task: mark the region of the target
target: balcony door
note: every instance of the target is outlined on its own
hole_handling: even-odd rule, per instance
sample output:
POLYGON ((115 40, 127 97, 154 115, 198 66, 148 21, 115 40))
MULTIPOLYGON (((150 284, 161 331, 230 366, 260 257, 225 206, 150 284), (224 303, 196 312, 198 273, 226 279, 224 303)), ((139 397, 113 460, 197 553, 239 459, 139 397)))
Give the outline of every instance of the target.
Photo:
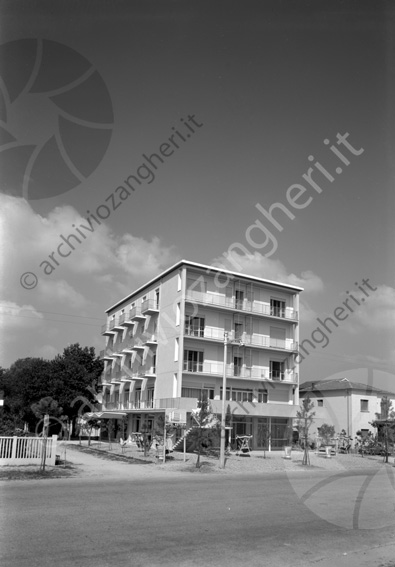
POLYGON ((241 356, 234 356, 233 359, 233 375, 236 376, 241 376, 242 370, 243 360, 241 356))
POLYGON ((274 380, 278 380, 280 381, 284 380, 284 362, 270 360, 270 378, 274 380))
POLYGON ((243 309, 244 303, 244 296, 245 298, 244 291, 242 290, 235 290, 235 308, 238 309, 243 309))
POLYGON ((273 316, 285 318, 285 302, 280 300, 271 299, 270 302, 270 310, 271 308, 270 314, 273 316))

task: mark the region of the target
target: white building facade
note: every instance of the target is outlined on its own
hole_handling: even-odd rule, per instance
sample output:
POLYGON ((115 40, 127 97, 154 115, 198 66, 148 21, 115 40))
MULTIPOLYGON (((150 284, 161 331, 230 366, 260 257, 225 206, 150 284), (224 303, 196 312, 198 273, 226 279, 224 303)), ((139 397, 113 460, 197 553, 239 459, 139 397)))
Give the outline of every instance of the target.
POLYGON ((152 428, 156 416, 161 413, 186 415, 186 421, 190 424, 190 411, 196 407, 198 399, 209 399, 213 413, 221 414, 223 375, 226 371, 226 408, 232 415, 232 441, 238 435, 252 435, 252 449, 263 449, 268 428, 271 433, 271 450, 280 449, 289 442, 292 421, 298 408, 298 365, 293 361, 298 350, 299 330, 299 295, 301 288, 182 260, 106 310, 108 320, 101 331, 106 340, 106 348, 102 355, 106 364, 102 378, 103 396, 103 410, 106 416, 127 420, 127 434, 139 432, 143 422, 152 428), (224 361, 224 346, 225 336, 227 341, 227 355, 224 361))

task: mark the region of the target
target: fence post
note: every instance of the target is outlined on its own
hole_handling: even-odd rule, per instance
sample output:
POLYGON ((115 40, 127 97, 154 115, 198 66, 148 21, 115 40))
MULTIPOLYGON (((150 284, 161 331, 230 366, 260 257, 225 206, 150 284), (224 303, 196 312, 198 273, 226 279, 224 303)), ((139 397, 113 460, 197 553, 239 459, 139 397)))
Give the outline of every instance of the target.
POLYGON ((11 458, 11 462, 15 460, 16 459, 17 443, 17 436, 13 436, 12 441, 12 449, 11 458))

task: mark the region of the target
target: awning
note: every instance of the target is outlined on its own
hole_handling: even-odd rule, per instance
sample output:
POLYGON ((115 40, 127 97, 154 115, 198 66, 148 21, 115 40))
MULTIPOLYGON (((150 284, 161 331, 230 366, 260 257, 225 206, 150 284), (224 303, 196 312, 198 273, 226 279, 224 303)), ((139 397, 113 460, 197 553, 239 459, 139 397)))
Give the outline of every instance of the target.
POLYGON ((128 414, 125 413, 127 412, 118 412, 104 411, 102 412, 90 412, 85 414, 85 416, 89 418, 106 419, 120 419, 128 414))

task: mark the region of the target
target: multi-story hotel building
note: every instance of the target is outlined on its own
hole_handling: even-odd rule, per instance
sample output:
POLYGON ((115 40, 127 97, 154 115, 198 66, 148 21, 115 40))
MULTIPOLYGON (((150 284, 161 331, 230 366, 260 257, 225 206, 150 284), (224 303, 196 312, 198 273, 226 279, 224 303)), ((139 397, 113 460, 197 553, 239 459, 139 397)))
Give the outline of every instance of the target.
POLYGON ((286 443, 290 426, 298 408, 298 366, 294 361, 298 346, 299 323, 298 316, 299 294, 302 288, 182 260, 106 310, 107 320, 101 332, 106 338, 106 349, 101 353, 106 363, 102 379, 103 393, 103 407, 106 417, 122 418, 127 415, 129 434, 140 431, 143 421, 151 428, 156 415, 162 413, 184 415, 189 424, 191 410, 196 408, 198 399, 209 398, 213 413, 221 414, 223 374, 226 370, 226 405, 232 413, 232 435, 252 435, 252 449, 259 449, 265 445, 264 431, 271 430, 271 449, 279 449, 286 443), (224 361, 224 345, 226 336, 227 357, 224 361))

